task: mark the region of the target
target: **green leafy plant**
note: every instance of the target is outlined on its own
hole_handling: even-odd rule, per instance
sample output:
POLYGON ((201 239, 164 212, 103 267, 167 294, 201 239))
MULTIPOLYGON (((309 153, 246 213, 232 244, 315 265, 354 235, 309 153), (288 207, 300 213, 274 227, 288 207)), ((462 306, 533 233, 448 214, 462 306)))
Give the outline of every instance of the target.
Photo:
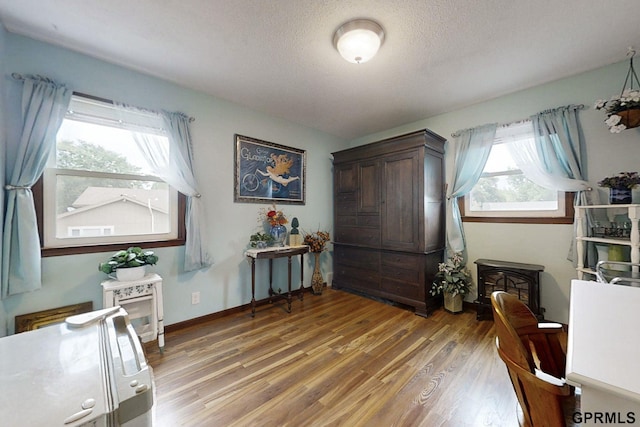
POLYGON ((260 247, 259 242, 264 242, 265 246, 271 244, 274 240, 274 239, 270 234, 261 232, 257 232, 257 233, 251 235, 249 245, 253 248, 260 247))
POLYGON ((637 186, 640 182, 640 177, 637 172, 620 172, 617 176, 607 177, 597 183, 599 186, 607 188, 622 189, 632 189, 637 186))
POLYGON ((434 278, 430 292, 433 296, 443 293, 449 293, 454 296, 460 294, 464 295, 470 292, 472 281, 471 275, 469 271, 463 264, 463 258, 462 253, 456 252, 444 263, 439 263, 438 268, 438 272, 434 278))
POLYGON ((108 274, 114 273, 119 268, 131 268, 146 265, 155 265, 159 258, 150 250, 144 250, 139 247, 130 247, 125 250, 121 250, 116 252, 110 257, 108 261, 99 264, 98 270, 108 274))

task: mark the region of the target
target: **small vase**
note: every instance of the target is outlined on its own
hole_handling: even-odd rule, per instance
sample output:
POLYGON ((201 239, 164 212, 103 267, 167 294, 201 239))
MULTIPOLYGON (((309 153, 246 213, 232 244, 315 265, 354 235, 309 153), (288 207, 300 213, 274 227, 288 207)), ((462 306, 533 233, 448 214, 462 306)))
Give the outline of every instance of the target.
POLYGON ((284 243, 286 239, 287 234, 287 230, 285 226, 283 225, 276 225, 271 227, 270 233, 274 240, 273 242, 273 246, 280 246, 280 247, 284 246, 284 243))
POLYGON ((315 263, 311 281, 311 285, 313 294, 317 295, 321 295, 323 290, 324 282, 321 271, 320 266, 320 258, 321 252, 314 252, 315 259, 315 263))
POLYGON ((463 294, 456 294, 455 297, 452 293, 446 292, 444 294, 444 306, 446 310, 452 313, 458 313, 463 311, 463 294))
POLYGON ((610 204, 632 204, 632 194, 631 189, 625 188, 610 188, 609 197, 610 204))

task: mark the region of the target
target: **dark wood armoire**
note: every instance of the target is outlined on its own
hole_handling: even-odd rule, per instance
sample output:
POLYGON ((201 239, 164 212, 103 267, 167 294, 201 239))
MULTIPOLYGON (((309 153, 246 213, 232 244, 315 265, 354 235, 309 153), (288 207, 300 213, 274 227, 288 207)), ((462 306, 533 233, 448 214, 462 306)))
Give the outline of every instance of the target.
POLYGON ((444 161, 444 139, 428 129, 333 153, 334 161, 334 273, 332 286, 339 289, 348 289, 415 307, 416 314, 427 316, 441 303, 441 298, 431 296, 429 291, 439 263, 443 261, 445 244, 444 161))

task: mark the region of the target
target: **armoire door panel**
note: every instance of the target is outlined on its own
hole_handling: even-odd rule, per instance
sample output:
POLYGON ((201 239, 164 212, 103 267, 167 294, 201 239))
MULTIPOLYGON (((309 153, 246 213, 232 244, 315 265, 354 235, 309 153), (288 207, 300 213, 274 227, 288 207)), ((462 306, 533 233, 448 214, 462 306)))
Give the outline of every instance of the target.
POLYGON ((375 162, 367 162, 359 165, 359 182, 358 213, 379 213, 380 209, 379 164, 376 160, 375 162))
POLYGON ((357 174, 356 165, 352 163, 344 165, 336 166, 334 170, 334 181, 336 188, 336 193, 349 192, 355 192, 358 186, 357 183, 357 174))
POLYGON ((383 159, 383 196, 382 228, 382 247, 387 249, 410 250, 419 250, 419 233, 417 220, 421 201, 419 197, 419 181, 416 177, 420 169, 415 150, 410 152, 383 159))

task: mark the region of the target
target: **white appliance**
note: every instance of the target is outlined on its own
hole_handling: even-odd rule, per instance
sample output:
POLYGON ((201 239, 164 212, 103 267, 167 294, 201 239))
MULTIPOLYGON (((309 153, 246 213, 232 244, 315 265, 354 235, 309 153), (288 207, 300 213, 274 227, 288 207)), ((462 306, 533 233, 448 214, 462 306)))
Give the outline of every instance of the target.
POLYGON ((152 425, 153 381, 151 368, 147 365, 141 345, 124 309, 116 307, 68 317, 65 322, 36 330, 0 338, 0 423, 3 427, 104 426, 142 427, 152 425))

